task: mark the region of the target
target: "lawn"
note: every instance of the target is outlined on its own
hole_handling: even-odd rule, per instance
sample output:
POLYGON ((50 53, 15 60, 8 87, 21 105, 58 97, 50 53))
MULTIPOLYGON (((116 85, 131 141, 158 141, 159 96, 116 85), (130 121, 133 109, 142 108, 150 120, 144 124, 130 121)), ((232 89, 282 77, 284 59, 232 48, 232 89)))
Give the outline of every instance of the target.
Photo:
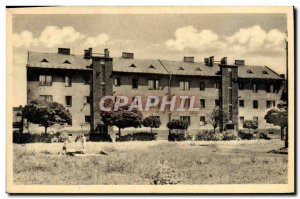
POLYGON ((64 156, 56 154, 60 151, 62 144, 52 143, 47 144, 43 143, 28 144, 24 145, 14 144, 14 162, 13 171, 15 184, 46 184, 71 185, 84 184, 88 185, 97 184, 151 184, 165 180, 182 184, 233 184, 246 183, 255 184, 260 183, 264 184, 283 183, 287 183, 287 155, 281 154, 267 153, 274 149, 278 149, 283 146, 283 142, 279 140, 248 140, 250 141, 190 142, 171 142, 163 141, 141 142, 108 143, 100 142, 87 142, 87 153, 92 155, 81 157, 64 156), (104 155, 98 154, 103 151, 109 155, 104 155))

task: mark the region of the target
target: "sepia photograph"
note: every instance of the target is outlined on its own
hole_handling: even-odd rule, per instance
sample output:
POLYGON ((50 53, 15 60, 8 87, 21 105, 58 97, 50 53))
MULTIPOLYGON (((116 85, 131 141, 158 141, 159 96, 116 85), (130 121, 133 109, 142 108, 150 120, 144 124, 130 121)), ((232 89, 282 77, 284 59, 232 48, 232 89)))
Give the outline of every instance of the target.
POLYGON ((294 143, 294 7, 63 7, 7 8, 7 107, 6 111, 7 123, 6 141, 7 168, 7 193, 294 193, 294 166, 295 148, 294 143))

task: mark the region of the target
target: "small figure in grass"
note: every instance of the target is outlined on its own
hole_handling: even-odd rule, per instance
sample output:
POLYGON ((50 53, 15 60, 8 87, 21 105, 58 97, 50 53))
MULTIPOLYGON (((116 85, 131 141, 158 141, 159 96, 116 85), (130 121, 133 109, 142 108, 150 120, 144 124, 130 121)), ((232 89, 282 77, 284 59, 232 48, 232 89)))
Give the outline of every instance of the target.
POLYGON ((82 153, 85 154, 86 152, 86 138, 83 133, 81 136, 81 141, 82 153))
POLYGON ((62 150, 61 150, 58 154, 66 155, 67 153, 68 143, 70 142, 69 138, 66 138, 64 142, 62 150))

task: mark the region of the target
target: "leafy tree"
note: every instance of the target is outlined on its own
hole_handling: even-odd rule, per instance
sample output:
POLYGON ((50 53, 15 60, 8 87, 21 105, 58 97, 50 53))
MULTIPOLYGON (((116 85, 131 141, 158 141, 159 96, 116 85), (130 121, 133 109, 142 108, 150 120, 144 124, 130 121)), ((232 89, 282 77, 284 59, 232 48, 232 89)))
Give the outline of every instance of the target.
POLYGON ((143 125, 146 127, 150 127, 151 131, 152 134, 152 128, 159 128, 161 124, 160 118, 156 116, 148 116, 150 117, 145 117, 147 118, 143 119, 143 125))
POLYGON ((181 120, 175 119, 171 120, 171 121, 167 123, 167 127, 171 130, 173 129, 177 129, 177 134, 179 129, 183 130, 188 128, 188 127, 187 123, 181 120))
POLYGON ((70 123, 72 118, 71 114, 69 112, 63 105, 56 102, 48 102, 40 100, 33 100, 27 105, 23 108, 23 116, 28 122, 40 125, 41 126, 45 127, 45 135, 47 132, 47 128, 55 124, 59 124, 62 125, 68 123, 70 123))
MULTIPOLYGON (((219 126, 221 129, 222 123, 224 116, 225 118, 225 114, 221 109, 217 108, 214 108, 210 115, 208 117, 208 122, 213 126, 214 132, 215 134, 215 129, 219 126)), ((220 128, 220 132, 221 130, 220 128)))
POLYGON ((128 110, 128 106, 123 106, 125 107, 121 107, 116 111, 113 110, 109 111, 102 111, 101 114, 103 123, 110 126, 114 126, 118 127, 119 132, 118 130, 119 139, 121 136, 121 129, 132 127, 137 128, 141 126, 142 122, 142 116, 141 112, 137 109, 128 110))
POLYGON ((250 120, 245 120, 243 123, 243 128, 247 128, 249 130, 249 134, 250 134, 250 130, 253 129, 257 129, 258 127, 258 125, 256 121, 250 120))
POLYGON ((280 126, 281 130, 281 139, 283 139, 284 130, 286 127, 286 133, 285 146, 287 149, 288 145, 288 133, 287 129, 288 125, 288 116, 287 107, 285 106, 278 106, 281 108, 274 108, 268 111, 265 117, 263 118, 265 119, 267 123, 273 124, 276 126, 280 126))

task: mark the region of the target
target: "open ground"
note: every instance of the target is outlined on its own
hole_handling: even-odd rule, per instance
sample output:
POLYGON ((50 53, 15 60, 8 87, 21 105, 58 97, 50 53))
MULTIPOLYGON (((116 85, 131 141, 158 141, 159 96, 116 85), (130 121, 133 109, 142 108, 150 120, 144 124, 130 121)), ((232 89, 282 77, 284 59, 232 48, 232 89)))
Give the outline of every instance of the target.
POLYGON ((274 140, 222 141, 215 142, 211 141, 198 141, 170 142, 164 141, 106 143, 104 142, 87 142, 87 154, 94 154, 77 157, 58 155, 62 147, 62 143, 38 143, 21 145, 17 143, 13 145, 14 154, 13 169, 14 184, 40 184, 73 185, 114 184, 152 184, 160 172, 168 172, 179 184, 262 184, 287 183, 287 165, 288 159, 287 155, 281 154, 268 153, 269 151, 283 147, 284 142, 275 138, 274 140), (101 154, 101 151, 107 153, 108 155, 101 154), (166 167, 168 171, 161 169, 166 167))

